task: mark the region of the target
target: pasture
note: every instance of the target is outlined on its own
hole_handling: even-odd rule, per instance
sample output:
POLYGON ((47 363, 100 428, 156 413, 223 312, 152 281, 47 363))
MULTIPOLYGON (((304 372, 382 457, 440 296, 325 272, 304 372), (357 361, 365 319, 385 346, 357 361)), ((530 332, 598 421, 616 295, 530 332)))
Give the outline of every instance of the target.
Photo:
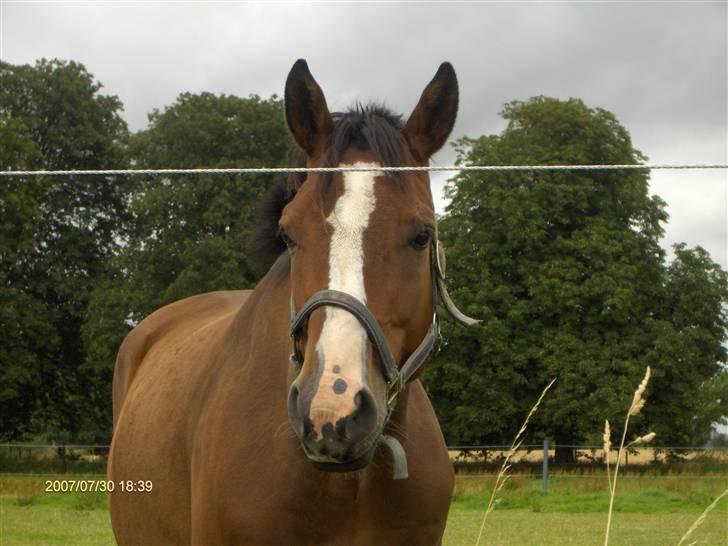
MULTIPOLYGON (((552 475, 549 494, 540 493, 540 480, 527 476, 514 475, 507 484, 502 501, 486 523, 485 544, 508 546, 602 545, 608 499, 603 477, 582 472, 561 472, 552 475)), ((114 545, 108 513, 108 503, 105 493, 44 493, 44 479, 63 479, 63 476, 6 476, 0 478, 0 542, 3 546, 114 545)), ((611 545, 676 545, 682 535, 703 510, 728 484, 728 474, 713 468, 700 475, 643 473, 628 473, 619 481, 611 545)), ((475 541, 493 478, 480 475, 459 475, 444 540, 444 546, 469 546, 475 541)), ((728 538, 728 499, 723 499, 692 537, 704 545, 723 545, 728 538)), ((100 476, 85 476, 86 479, 100 479, 100 476)))

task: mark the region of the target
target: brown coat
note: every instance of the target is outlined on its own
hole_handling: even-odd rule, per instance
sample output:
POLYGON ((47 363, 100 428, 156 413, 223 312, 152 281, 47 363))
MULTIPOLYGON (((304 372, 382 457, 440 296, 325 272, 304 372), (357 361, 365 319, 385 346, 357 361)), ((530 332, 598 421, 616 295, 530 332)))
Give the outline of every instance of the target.
POLYGON ((118 355, 114 386, 115 430, 109 463, 110 480, 152 480, 152 493, 114 492, 111 496, 111 518, 119 545, 277 545, 281 546, 328 545, 439 545, 451 497, 453 477, 448 455, 433 409, 419 381, 412 383, 395 423, 405 421, 406 436, 403 446, 408 455, 409 479, 393 482, 390 463, 381 449, 366 469, 350 474, 324 473, 311 467, 287 421, 286 402, 289 344, 279 342, 287 339, 289 286, 285 256, 274 267, 254 291, 216 292, 188 298, 160 309, 141 323, 125 340, 118 355))

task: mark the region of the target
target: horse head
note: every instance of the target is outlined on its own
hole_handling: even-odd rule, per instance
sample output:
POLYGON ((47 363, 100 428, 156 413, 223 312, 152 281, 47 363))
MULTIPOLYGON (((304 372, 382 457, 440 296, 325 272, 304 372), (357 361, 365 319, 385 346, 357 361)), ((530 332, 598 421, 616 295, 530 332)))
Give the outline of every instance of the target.
POLYGON ((345 167, 355 170, 340 172, 310 172, 280 215, 279 234, 290 254, 292 363, 288 399, 288 416, 308 458, 321 470, 352 471, 367 465, 378 445, 387 439, 396 454, 398 443, 383 433, 407 383, 418 376, 439 335, 436 310, 437 299, 444 301, 443 269, 437 239, 436 219, 427 171, 391 172, 386 168, 398 166, 422 167, 446 141, 455 123, 458 104, 458 84, 452 65, 443 62, 406 122, 379 105, 358 106, 345 113, 331 115, 322 90, 312 76, 305 61, 299 59, 288 74, 285 90, 285 115, 290 132, 305 155, 308 168, 345 167))

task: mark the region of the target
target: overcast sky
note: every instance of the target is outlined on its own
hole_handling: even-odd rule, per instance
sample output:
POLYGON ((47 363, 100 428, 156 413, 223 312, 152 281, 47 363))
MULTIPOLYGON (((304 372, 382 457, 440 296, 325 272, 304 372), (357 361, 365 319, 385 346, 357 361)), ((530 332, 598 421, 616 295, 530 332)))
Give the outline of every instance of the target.
MULTIPOLYGON (((179 93, 206 91, 239 95, 281 95, 288 70, 297 58, 306 58, 333 111, 343 109, 356 100, 383 99, 392 109, 408 114, 441 61, 452 61, 460 81, 461 107, 452 138, 497 133, 505 126, 498 113, 505 102, 541 94, 559 98, 579 97, 592 107, 602 107, 612 112, 631 133, 634 145, 656 163, 727 163, 727 2, 696 2, 388 3, 368 3, 108 2, 37 2, 0 0, 0 59, 14 64, 31 63, 40 57, 79 60, 104 86, 104 92, 118 95, 125 106, 125 117, 132 131, 145 127, 149 111, 171 104, 179 93)), ((680 241, 703 246, 726 269, 728 201, 727 171, 654 171, 650 190, 667 201, 670 216, 664 246, 680 241)), ((448 175, 432 176, 438 209, 443 210, 442 185, 448 175)), ((448 147, 434 157, 436 165, 452 164, 455 153, 448 147)))

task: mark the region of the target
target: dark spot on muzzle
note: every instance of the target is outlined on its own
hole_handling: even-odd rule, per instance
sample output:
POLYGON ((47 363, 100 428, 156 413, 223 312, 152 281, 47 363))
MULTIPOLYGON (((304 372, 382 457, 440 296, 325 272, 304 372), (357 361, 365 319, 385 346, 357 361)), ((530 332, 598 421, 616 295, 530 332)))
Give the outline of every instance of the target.
POLYGON ((333 392, 338 395, 340 395, 347 391, 348 385, 346 381, 340 378, 338 378, 334 383, 332 389, 333 387, 333 392))

